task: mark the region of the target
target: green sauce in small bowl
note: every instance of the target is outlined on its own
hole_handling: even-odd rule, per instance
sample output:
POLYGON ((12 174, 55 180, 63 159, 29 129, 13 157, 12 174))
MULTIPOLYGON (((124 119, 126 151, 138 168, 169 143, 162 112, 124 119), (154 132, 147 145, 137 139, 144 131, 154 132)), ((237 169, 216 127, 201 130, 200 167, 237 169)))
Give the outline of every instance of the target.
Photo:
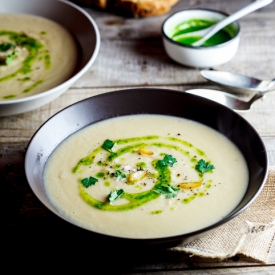
MULTIPOLYGON (((172 39, 177 42, 182 44, 191 45, 195 42, 202 38, 201 36, 188 36, 188 32, 189 33, 207 28, 217 23, 217 21, 210 21, 203 19, 194 19, 187 21, 183 22, 176 26, 172 35, 171 36, 172 39)), ((212 46, 224 43, 230 40, 234 35, 229 24, 229 26, 226 27, 219 31, 207 40, 205 42, 202 46, 212 46)))

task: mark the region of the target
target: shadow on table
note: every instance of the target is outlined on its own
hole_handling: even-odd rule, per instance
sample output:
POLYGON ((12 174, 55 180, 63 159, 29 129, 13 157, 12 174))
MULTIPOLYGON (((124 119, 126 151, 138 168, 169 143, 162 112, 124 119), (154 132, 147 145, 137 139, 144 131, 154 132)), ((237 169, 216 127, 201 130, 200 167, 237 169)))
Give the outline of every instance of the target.
POLYGON ((28 222, 16 227, 2 230, 1 238, 4 245, 0 249, 5 252, 2 258, 2 262, 13 269, 19 267, 21 271, 26 270, 30 268, 30 264, 34 264, 42 269, 52 269, 56 270, 69 271, 75 268, 90 271, 101 270, 93 274, 104 274, 101 272, 109 272, 106 274, 120 274, 123 272, 141 271, 146 269, 146 265, 156 265, 162 262, 167 262, 172 255, 165 250, 160 248, 152 250, 147 248, 143 249, 142 247, 136 248, 126 247, 118 243, 114 244, 105 239, 100 238, 100 236, 94 236, 89 232, 71 225, 58 218, 53 215, 48 215, 47 217, 34 219, 30 222, 28 222), (12 266, 8 261, 13 261, 12 266))

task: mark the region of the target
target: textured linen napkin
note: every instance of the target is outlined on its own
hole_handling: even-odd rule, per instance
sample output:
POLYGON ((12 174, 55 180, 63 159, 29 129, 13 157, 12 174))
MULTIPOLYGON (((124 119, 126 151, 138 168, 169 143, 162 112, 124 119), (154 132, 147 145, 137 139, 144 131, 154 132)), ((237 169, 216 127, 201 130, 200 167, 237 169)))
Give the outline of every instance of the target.
POLYGON ((235 256, 236 254, 240 254, 262 263, 267 263, 270 252, 275 236, 275 165, 269 168, 267 180, 260 194, 248 208, 235 218, 223 225, 206 236, 199 239, 188 244, 171 248, 172 251, 182 252, 206 258, 214 258, 222 260, 235 256))

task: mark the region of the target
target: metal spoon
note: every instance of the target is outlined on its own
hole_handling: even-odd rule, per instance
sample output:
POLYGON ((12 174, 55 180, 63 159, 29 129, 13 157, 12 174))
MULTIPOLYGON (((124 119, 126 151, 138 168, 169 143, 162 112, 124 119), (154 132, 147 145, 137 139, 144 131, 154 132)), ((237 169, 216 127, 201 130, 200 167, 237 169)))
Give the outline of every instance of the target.
POLYGON ((261 80, 243 75, 227 72, 211 70, 203 70, 199 73, 207 80, 220 86, 229 91, 238 93, 255 95, 257 93, 263 94, 269 92, 273 87, 275 90, 275 79, 269 80, 261 80))
POLYGON ((192 90, 187 90, 184 92, 196 95, 210 99, 230 108, 238 112, 242 112, 249 111, 252 106, 254 102, 261 98, 264 98, 264 95, 262 94, 257 93, 251 100, 247 102, 239 99, 238 97, 231 95, 221 91, 208 89, 190 89, 192 90))
POLYGON ((192 37, 190 36, 197 37, 202 37, 202 38, 192 44, 192 46, 201 46, 205 41, 211 37, 220 30, 231 23, 248 14, 258 9, 271 3, 274 0, 257 0, 233 14, 229 16, 215 24, 209 27, 202 30, 191 32, 181 35, 179 36, 183 37, 185 36, 192 37))

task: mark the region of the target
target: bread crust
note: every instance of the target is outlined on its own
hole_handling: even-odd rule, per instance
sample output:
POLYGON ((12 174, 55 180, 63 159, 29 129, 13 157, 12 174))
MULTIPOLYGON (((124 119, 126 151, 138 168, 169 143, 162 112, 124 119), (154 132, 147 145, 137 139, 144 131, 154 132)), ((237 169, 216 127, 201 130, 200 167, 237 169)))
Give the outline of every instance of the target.
POLYGON ((106 9, 108 5, 109 0, 72 0, 72 2, 90 7, 97 7, 102 9, 106 9))
POLYGON ((115 3, 116 8, 117 8, 128 13, 131 13, 134 17, 138 18, 139 17, 148 17, 158 15, 160 15, 168 12, 174 4, 175 4, 180 0, 116 0, 116 5, 115 3))
POLYGON ((180 0, 70 0, 76 3, 81 4, 86 6, 95 7, 102 9, 112 9, 113 11, 117 11, 124 14, 138 18, 139 17, 147 17, 164 14, 168 12, 174 4, 175 4, 180 0))

